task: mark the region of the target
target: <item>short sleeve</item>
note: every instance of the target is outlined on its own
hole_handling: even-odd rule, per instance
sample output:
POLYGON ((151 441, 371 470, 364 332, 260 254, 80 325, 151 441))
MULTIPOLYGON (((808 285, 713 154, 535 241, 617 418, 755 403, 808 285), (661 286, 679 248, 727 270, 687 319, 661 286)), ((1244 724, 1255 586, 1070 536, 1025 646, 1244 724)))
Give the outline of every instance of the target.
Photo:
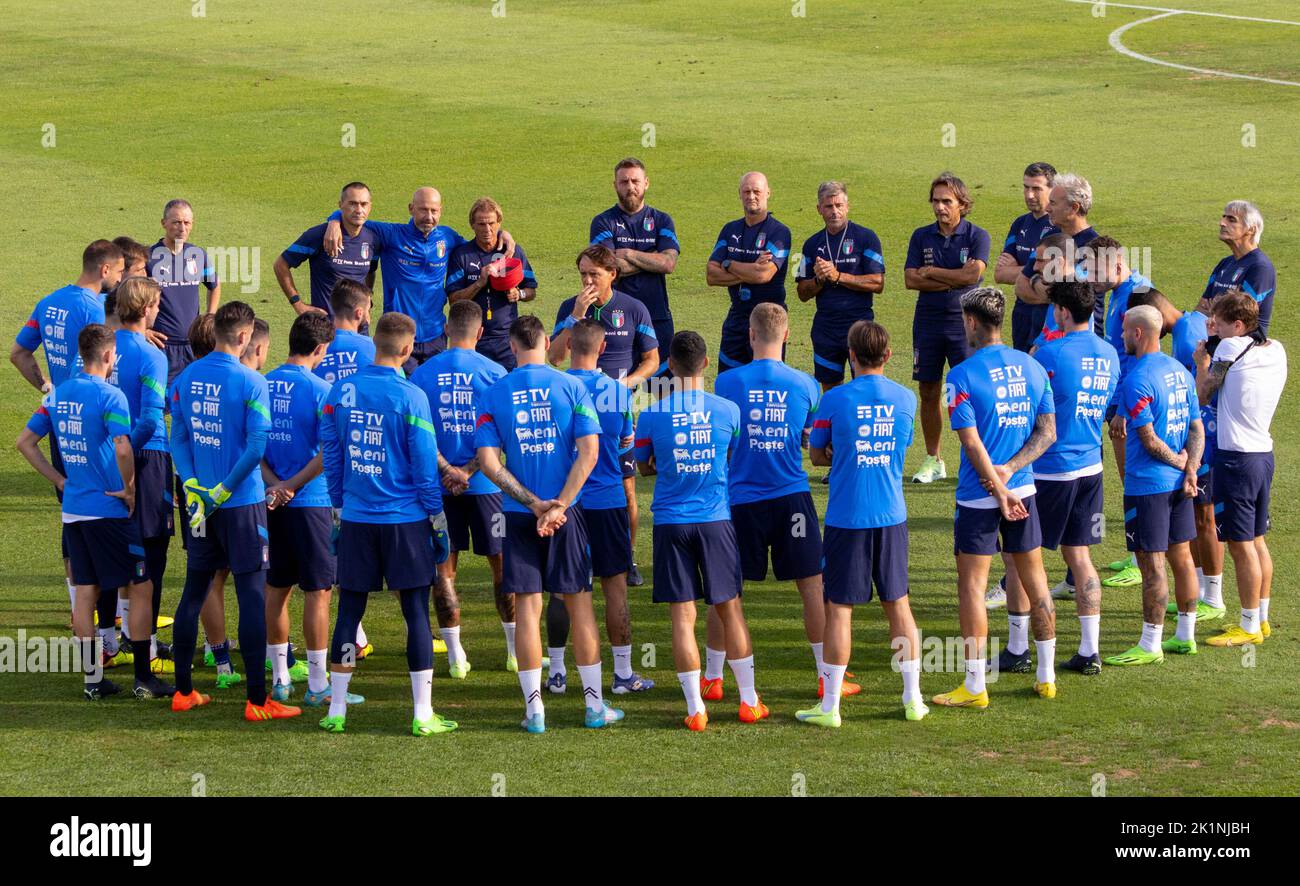
POLYGON ((811 426, 809 444, 811 448, 825 448, 830 444, 832 437, 832 408, 835 402, 833 391, 820 403, 815 416, 810 412, 811 426))
POLYGON ((1213 363, 1224 363, 1231 364, 1241 355, 1249 341, 1245 336, 1222 339, 1216 349, 1213 358, 1213 363))
POLYGON ((562 302, 557 312, 555 324, 554 328, 551 334, 551 338, 555 338, 562 332, 575 325, 577 321, 573 319, 572 314, 573 308, 576 302, 571 298, 562 302))
POLYGON ((800 254, 800 258, 795 267, 795 277, 796 281, 801 281, 812 278, 810 270, 814 265, 816 260, 814 242, 815 238, 810 238, 804 242, 800 254))
POLYGON ((654 455, 653 438, 653 422, 655 413, 651 410, 646 410, 641 413, 636 423, 634 438, 634 447, 635 459, 640 462, 647 462, 654 455))
POLYGON ((574 435, 575 440, 586 436, 599 435, 601 431, 598 414, 596 412, 593 400, 585 387, 576 383, 572 386, 573 398, 574 435))
POLYGON ((40 324, 38 315, 40 310, 39 303, 29 319, 20 330, 16 338, 16 343, 25 349, 33 352, 40 346, 42 341, 40 324))
POLYGON ((989 233, 975 225, 971 241, 971 249, 968 258, 981 261, 987 265, 991 249, 991 239, 989 233))
POLYGON ((494 396, 495 387, 487 393, 480 408, 475 428, 474 441, 476 448, 503 448, 501 439, 500 430, 496 422, 493 412, 495 404, 499 397, 494 396))
POLYGON ((878 235, 873 230, 866 230, 866 240, 862 248, 861 254, 864 260, 863 272, 869 274, 882 274, 886 271, 883 255, 883 249, 878 235))
POLYGON ((976 418, 967 379, 964 373, 949 372, 947 383, 950 389, 948 393, 948 409, 951 428, 955 430, 976 426, 976 418))
POLYGON ((1122 388, 1121 407, 1124 411, 1128 428, 1138 428, 1152 423, 1155 417, 1151 405, 1154 400, 1154 392, 1146 375, 1131 374, 1122 388))
POLYGON ((165 387, 168 371, 166 358, 161 351, 151 346, 144 347, 146 365, 141 375, 141 409, 152 407, 161 410, 166 407, 166 392, 165 387))
POLYGON ((1005 239, 1001 252, 1015 255, 1016 239, 1015 225, 1014 221, 1005 239))
POLYGON ((589 228, 589 245, 595 245, 604 243, 613 240, 613 233, 610 229, 604 213, 602 213, 592 218, 589 228))
POLYGON ((728 250, 726 240, 728 227, 724 226, 719 233, 718 238, 709 257, 709 261, 716 262, 720 262, 726 259, 728 250))
POLYGON ((1037 415, 1054 414, 1056 410, 1053 390, 1051 384, 1050 377, 1045 369, 1040 366, 1035 366, 1040 377, 1042 385, 1042 389, 1037 406, 1037 415))
POLYGON ((251 431, 269 431, 271 427, 269 392, 268 385, 264 377, 250 373, 245 401, 246 411, 246 430, 251 431))
POLYGON ((202 284, 209 290, 215 289, 219 282, 215 265, 212 258, 205 250, 203 253, 203 261, 202 284))
POLYGON ((669 250, 680 251, 681 247, 675 231, 675 223, 670 215, 660 212, 658 216, 658 234, 656 240, 656 248, 661 253, 669 250))
POLYGON ((769 238, 766 249, 772 257, 773 262, 779 271, 786 265, 792 246, 792 236, 788 228, 782 226, 776 236, 783 238, 784 243, 780 240, 774 241, 769 238))
POLYGON ((38 437, 46 436, 52 432, 52 423, 48 408, 52 403, 52 397, 47 397, 45 402, 35 411, 27 423, 25 427, 38 437))
POLYGON ((296 268, 323 248, 323 226, 316 226, 305 231, 281 253, 281 257, 289 267, 296 268))
POLYGON ((913 232, 910 239, 905 264, 905 268, 918 268, 924 266, 923 256, 922 235, 922 229, 913 232))
POLYGON ((637 321, 635 350, 639 354, 643 355, 648 352, 659 347, 655 330, 647 308, 638 301, 636 305, 637 321))

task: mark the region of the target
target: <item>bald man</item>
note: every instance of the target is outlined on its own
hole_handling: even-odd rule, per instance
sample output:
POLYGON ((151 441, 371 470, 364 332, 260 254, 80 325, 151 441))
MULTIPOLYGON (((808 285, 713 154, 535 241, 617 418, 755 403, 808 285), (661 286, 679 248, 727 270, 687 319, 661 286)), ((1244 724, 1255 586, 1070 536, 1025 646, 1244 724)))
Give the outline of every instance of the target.
POLYGON ((770 186, 762 172, 748 172, 740 179, 739 192, 744 216, 725 225, 708 260, 706 277, 708 285, 727 288, 732 304, 722 327, 718 367, 719 373, 750 363, 753 358, 749 337, 750 315, 757 303, 772 302, 785 307, 785 282, 791 239, 791 230, 769 213, 770 186))
MULTIPOLYGON (((421 187, 414 192, 408 205, 409 219, 404 223, 383 222, 366 219, 363 227, 375 235, 375 249, 379 257, 382 275, 384 312, 401 312, 416 322, 415 347, 403 368, 408 375, 429 358, 446 349, 444 308, 446 304, 445 280, 451 251, 468 241, 453 229, 439 224, 443 209, 442 195, 434 187, 421 187)), ((323 243, 325 252, 333 257, 342 250, 341 211, 330 214, 323 243)), ((514 255, 514 240, 503 229, 499 234, 507 257, 514 255)))

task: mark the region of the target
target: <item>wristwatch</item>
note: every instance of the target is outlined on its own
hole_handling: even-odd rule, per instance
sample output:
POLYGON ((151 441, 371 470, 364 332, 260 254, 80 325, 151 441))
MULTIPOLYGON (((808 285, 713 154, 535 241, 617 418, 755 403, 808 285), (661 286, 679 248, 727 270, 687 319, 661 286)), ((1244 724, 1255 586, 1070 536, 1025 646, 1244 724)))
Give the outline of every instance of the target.
POLYGON ((301 297, 299 293, 295 293, 288 298, 288 302, 291 306, 297 304, 301 301, 301 297))
POLYGON ((729 270, 730 265, 732 264, 732 260, 729 258, 723 260, 720 264, 723 270, 729 270))

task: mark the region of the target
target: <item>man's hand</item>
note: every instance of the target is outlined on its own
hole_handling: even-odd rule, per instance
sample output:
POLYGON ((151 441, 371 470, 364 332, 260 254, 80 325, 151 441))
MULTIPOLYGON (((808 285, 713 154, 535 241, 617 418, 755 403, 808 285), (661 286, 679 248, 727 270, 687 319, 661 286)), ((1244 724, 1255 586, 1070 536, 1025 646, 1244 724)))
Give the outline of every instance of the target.
POLYGON ((1012 267, 1020 268, 1020 264, 1011 253, 1004 252, 1000 253, 995 265, 995 271, 1003 270, 1012 267))
POLYGON ((289 503, 294 497, 296 492, 282 482, 273 485, 266 488, 267 495, 272 499, 268 504, 268 509, 275 509, 289 503))
POLYGON ((341 223, 337 220, 330 220, 327 224, 326 230, 323 237, 323 249, 330 257, 336 257, 341 253, 343 239, 341 223))
POLYGON ((1021 500, 1004 487, 1001 487, 993 493, 1004 518, 1013 521, 1018 521, 1026 519, 1028 515, 1028 511, 1021 500))
POLYGON ((461 468, 449 464, 441 475, 443 486, 453 495, 460 495, 468 489, 469 475, 461 468))
POLYGON ((1117 412, 1110 421, 1108 434, 1111 440, 1122 440, 1126 439, 1126 423, 1124 417, 1117 412))
POLYGON ((635 441, 634 436, 620 437, 619 444, 620 451, 625 451, 631 448, 635 441))
POLYGON ((159 349, 163 349, 167 341, 168 337, 164 334, 153 329, 146 329, 143 334, 148 342, 159 349))
POLYGON ((449 558, 450 552, 450 545, 445 512, 441 511, 430 518, 431 531, 436 563, 441 564, 449 558))
POLYGON ((761 250, 753 263, 757 265, 762 265, 771 263, 773 260, 772 254, 765 250, 761 250))
POLYGON ((291 305, 296 314, 300 316, 307 313, 312 312, 326 314, 327 312, 320 308, 311 305, 301 300, 291 305))
POLYGON ((196 531, 214 511, 230 498, 231 493, 220 483, 210 489, 201 486, 195 478, 190 478, 182 485, 186 495, 186 504, 190 519, 191 530, 196 531))
POLYGON ((1193 355, 1194 362, 1199 372, 1203 372, 1208 369, 1211 361, 1211 357, 1206 347, 1207 342, 1203 340, 1198 343, 1193 355))
POLYGON ((815 279, 821 282, 825 282, 835 273, 836 269, 835 265, 826 259, 818 257, 815 261, 813 270, 815 279))
POLYGON ((1195 471, 1189 471, 1185 470, 1184 474, 1182 490, 1185 498, 1194 500, 1199 491, 1199 486, 1196 473, 1195 471))
POLYGON ((1185 472, 1188 465, 1188 457, 1186 451, 1184 450, 1179 452, 1175 456, 1175 463, 1173 466, 1179 470, 1185 472))
POLYGON ((133 484, 117 491, 105 490, 106 495, 120 500, 124 502, 128 509, 128 516, 133 515, 135 506, 135 490, 133 484))
POLYGON ((528 506, 537 519, 537 533, 543 537, 553 535, 555 531, 567 521, 567 508, 559 499, 543 500, 538 499, 528 506))
POLYGON ((522 295, 521 291, 517 288, 512 288, 505 293, 505 297, 509 303, 516 303, 521 299, 522 295))
POLYGON ((587 312, 593 304, 597 301, 599 293, 595 286, 584 286, 582 290, 576 295, 572 316, 576 319, 582 319, 586 317, 587 312))

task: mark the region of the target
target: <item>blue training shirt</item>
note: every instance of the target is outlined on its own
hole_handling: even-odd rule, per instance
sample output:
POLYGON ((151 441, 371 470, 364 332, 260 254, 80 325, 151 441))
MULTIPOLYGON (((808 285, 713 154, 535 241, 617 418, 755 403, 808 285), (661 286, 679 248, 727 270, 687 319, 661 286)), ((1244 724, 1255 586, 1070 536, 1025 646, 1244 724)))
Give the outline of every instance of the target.
POLYGON ((655 402, 639 415, 636 426, 635 457, 639 463, 655 458, 657 475, 651 507, 656 524, 686 524, 716 522, 730 519, 728 492, 728 457, 735 450, 740 431, 740 411, 733 402, 700 390, 676 392, 655 402))
MULTIPOLYGON (((666 213, 645 205, 636 213, 629 215, 616 204, 593 218, 590 225, 589 240, 591 245, 603 245, 612 250, 626 248, 641 252, 660 253, 672 250, 681 252, 672 217, 666 213)), ((671 318, 665 274, 641 271, 634 274, 619 277, 618 282, 620 290, 643 303, 654 321, 664 321, 671 318)))
POLYGON ((1033 464, 1033 473, 1036 479, 1066 480, 1100 473, 1102 469, 1102 444, 1105 413, 1118 385, 1120 376, 1120 361, 1114 347, 1088 330, 1069 333, 1043 346, 1033 355, 1047 373, 1055 405, 1056 419, 1056 441, 1033 464))
MULTIPOLYGON (((286 480, 298 473, 320 452, 320 429, 324 408, 331 386, 303 366, 286 363, 266 375, 269 390, 272 422, 264 457, 273 474, 280 480, 286 480)), ((288 503, 287 507, 330 507, 330 501, 327 484, 323 472, 302 486, 288 503)))
MULTIPOLYGON (((411 382, 426 393, 433 419, 438 450, 452 465, 463 466, 476 457, 475 433, 479 415, 489 389, 507 374, 505 368, 474 350, 461 348, 450 348, 424 362, 410 377, 411 382)), ((465 494, 480 495, 499 492, 498 487, 480 470, 472 474, 465 494)))
POLYGON ((816 449, 832 446, 832 463, 829 481, 829 496, 825 519, 826 525, 847 529, 865 529, 896 525, 906 521, 907 513, 902 487, 905 452, 913 441, 917 398, 911 390, 879 374, 864 374, 827 392, 818 408, 809 444, 816 449))
POLYGON ((280 254, 290 268, 295 268, 307 261, 310 274, 310 304, 334 317, 330 296, 338 279, 348 279, 365 284, 369 275, 378 265, 377 237, 375 232, 363 226, 356 236, 350 236, 344 228, 342 247, 339 256, 329 256, 322 247, 327 224, 323 223, 306 230, 280 254))
POLYGON ((749 315, 755 305, 764 302, 785 303, 785 281, 788 270, 788 260, 792 244, 792 236, 789 228, 769 213, 762 221, 754 225, 747 225, 744 217, 728 222, 721 230, 708 261, 720 263, 725 260, 747 263, 755 262, 761 253, 768 252, 777 269, 772 279, 764 284, 739 283, 728 286, 731 304, 723 326, 735 328, 748 326, 749 315))
POLYGON ((169 345, 188 342, 189 327, 199 315, 199 290, 201 285, 211 292, 218 284, 215 266, 204 249, 186 242, 178 253, 173 253, 160 239, 150 249, 146 267, 146 274, 159 284, 161 292, 160 309, 152 329, 167 335, 169 345))
POLYGON ((741 415, 740 432, 729 469, 729 501, 733 505, 765 500, 810 490, 802 458, 803 433, 812 427, 820 396, 820 387, 814 379, 778 360, 757 360, 719 375, 715 383, 715 393, 736 405, 741 415))
POLYGON ((336 328, 334 337, 328 347, 326 356, 313 372, 330 385, 347 378, 374 362, 375 348, 373 340, 368 336, 355 332, 336 328))
POLYGON ((168 451, 167 430, 163 417, 166 408, 168 367, 167 359, 161 350, 154 346, 140 333, 119 329, 115 335, 115 365, 107 381, 122 390, 127 398, 132 429, 131 434, 133 450, 168 451))
POLYGON ((37 303, 30 317, 17 334, 16 343, 32 353, 39 347, 44 348, 48 376, 52 386, 57 387, 77 374, 78 336, 86 325, 106 322, 102 294, 74 285, 68 285, 52 292, 37 303))
POLYGON ((1183 366, 1166 354, 1153 352, 1133 360, 1121 383, 1118 405, 1125 417, 1127 426, 1124 484, 1125 495, 1136 496, 1171 492, 1181 486, 1184 472, 1149 455, 1137 435, 1137 428, 1152 424, 1155 434, 1175 453, 1182 451, 1186 443, 1191 421, 1200 416, 1194 381, 1183 366))
POLYGON ((47 396, 27 424, 27 428, 41 438, 53 432, 62 459, 66 481, 63 492, 62 513, 68 516, 100 518, 128 518, 128 507, 120 499, 107 495, 105 491, 121 491, 124 485, 116 460, 114 437, 130 435, 130 421, 126 396, 120 389, 95 376, 80 373, 61 384, 47 396))
MULTIPOLYGON (((1208 339, 1207 316, 1197 311, 1188 311, 1174 325, 1171 335, 1172 341, 1172 356, 1185 367, 1194 380, 1196 374, 1194 354, 1199 343, 1208 339)), ((1205 440, 1202 463, 1198 473, 1205 475, 1213 464, 1215 451, 1217 447, 1217 410, 1218 392, 1210 401, 1200 404, 1200 416, 1203 421, 1205 440)))
POLYGON ((624 447, 623 440, 632 438, 634 430, 631 409, 631 390, 599 370, 580 370, 571 368, 567 372, 583 383, 592 399, 601 429, 599 458, 580 494, 579 503, 587 510, 625 508, 627 504, 620 457, 632 449, 631 443, 624 447))

